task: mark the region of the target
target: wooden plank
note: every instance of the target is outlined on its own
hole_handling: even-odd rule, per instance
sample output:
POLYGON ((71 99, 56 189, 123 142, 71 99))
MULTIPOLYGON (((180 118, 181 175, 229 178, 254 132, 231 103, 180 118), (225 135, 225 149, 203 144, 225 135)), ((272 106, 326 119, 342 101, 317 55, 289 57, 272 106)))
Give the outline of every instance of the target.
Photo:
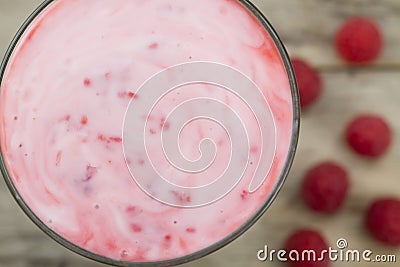
POLYGON ((28 0, 30 1, 22 0, 1 0, 0 3, 0 54, 2 58, 10 42, 22 24, 29 15, 42 1, 40 0, 28 0))
MULTIPOLYGON (((291 55, 305 57, 317 66, 327 67, 336 66, 343 66, 343 62, 339 60, 332 45, 332 37, 345 18, 355 15, 363 15, 368 16, 376 20, 383 30, 385 39, 385 48, 381 57, 375 64, 386 68, 390 67, 400 68, 400 53, 398 53, 398 46, 400 39, 398 32, 398 25, 400 25, 400 1, 394 0, 381 0, 378 5, 375 0, 337 0, 333 1, 325 0, 280 1, 276 0, 252 0, 260 9, 274 26, 291 55)), ((0 4, 0 17, 2 21, 0 25, 0 53, 3 54, 10 40, 24 20, 42 0, 2 0, 0 4)))
MULTIPOLYGON (((377 253, 393 253, 400 259, 400 250, 387 250, 374 242, 362 229, 362 215, 369 202, 375 197, 388 194, 400 196, 398 189, 398 178, 400 151, 398 113, 400 75, 396 72, 342 72, 324 72, 325 93, 318 103, 303 115, 301 138, 297 155, 290 175, 280 195, 266 215, 248 232, 241 238, 222 250, 197 262, 188 264, 185 266, 223 266, 229 262, 230 266, 254 266, 258 264, 255 253, 266 244, 274 248, 280 248, 285 237, 292 230, 298 227, 312 226, 322 231, 333 245, 338 238, 347 237, 352 248, 371 249, 377 253), (333 159, 349 167, 352 179, 352 188, 350 197, 344 209, 338 214, 332 217, 319 216, 307 210, 298 200, 298 190, 301 174, 312 164, 322 159, 333 159), (382 114, 387 117, 394 127, 396 138, 394 145, 386 157, 376 162, 368 161, 355 156, 343 143, 341 136, 346 122, 359 112, 371 111, 382 114)), ((60 262, 66 266, 100 266, 82 259, 64 249, 42 233, 22 214, 3 186, 1 192, 1 212, 7 216, 0 216, 0 262, 7 262, 7 266, 21 262, 21 255, 29 262, 47 261, 50 266, 59 266, 60 262)), ((345 266, 347 265, 338 263, 334 266, 345 266)), ((384 266, 398 266, 392 263, 384 266)))
POLYGON ((398 26, 400 23, 400 1, 394 0, 382 0, 378 2, 374 0, 337 0, 333 1, 325 0, 280 1, 272 0, 254 0, 251 1, 259 7, 274 26, 285 44, 289 52, 294 56, 304 57, 317 66, 327 67, 338 66, 343 66, 343 62, 338 58, 332 44, 333 37, 338 28, 346 18, 356 15, 364 15, 373 18, 380 26, 384 34, 385 44, 385 48, 381 57, 375 64, 384 67, 391 67, 400 68, 400 54, 398 51, 398 45, 400 42, 400 36, 398 26))
MULTIPOLYGON (((322 0, 283 1, 277 0, 253 0, 260 7, 278 31, 292 55, 297 55, 307 59, 321 70, 326 89, 322 97, 310 110, 303 113, 300 141, 296 159, 288 179, 282 191, 270 209, 260 221, 240 238, 221 250, 196 262, 183 265, 189 267, 212 266, 231 266, 235 267, 272 265, 277 267, 287 265, 278 263, 258 263, 255 253, 265 245, 278 250, 286 236, 294 229, 305 226, 320 229, 333 246, 338 238, 347 238, 351 249, 372 249, 375 253, 394 254, 400 261, 400 250, 383 247, 371 239, 362 226, 363 212, 370 201, 376 197, 389 194, 400 197, 398 181, 400 150, 400 124, 399 117, 400 89, 400 54, 397 47, 400 42, 400 35, 397 28, 400 23, 400 0, 382 0, 378 2, 371 0, 338 0, 334 1, 322 0), (320 216, 308 211, 298 199, 298 190, 302 175, 309 166, 322 159, 333 159, 349 167, 352 180, 351 194, 344 208, 337 214, 331 217, 320 216), (331 41, 333 34, 344 18, 357 14, 364 14, 375 18, 381 25, 385 32, 386 45, 384 53, 373 68, 349 69, 336 57, 331 41), (395 136, 393 146, 387 156, 377 161, 368 161, 355 156, 343 143, 342 134, 347 121, 360 112, 372 112, 381 114, 388 118, 394 129, 395 136)), ((15 267, 99 267, 104 265, 87 260, 65 249, 52 240, 34 226, 23 213, 7 191, 5 184, 0 182, 0 266, 15 267)), ((40 0, 0 0, 0 53, 4 52, 7 45, 19 26, 40 0)), ((351 264, 338 262, 332 265, 336 267, 347 266, 351 264)), ((352 264, 352 266, 365 266, 364 262, 352 264)), ((385 266, 394 267, 396 263, 386 263, 385 266)))

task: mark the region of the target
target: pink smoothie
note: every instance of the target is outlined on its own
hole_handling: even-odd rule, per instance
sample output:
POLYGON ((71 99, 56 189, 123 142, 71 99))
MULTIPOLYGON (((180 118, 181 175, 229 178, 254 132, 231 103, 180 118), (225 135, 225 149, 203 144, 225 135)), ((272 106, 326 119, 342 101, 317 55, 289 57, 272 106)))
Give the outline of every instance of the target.
MULTIPOLYGON (((228 237, 250 219, 262 207, 276 185, 287 162, 292 136, 297 129, 292 128, 294 110, 288 76, 280 55, 271 38, 260 22, 239 1, 217 0, 56 0, 37 16, 17 44, 7 65, 1 85, 0 114, 0 130, 1 152, 10 177, 21 198, 44 224, 64 239, 89 252, 115 260, 138 262, 160 261, 182 257, 206 248, 228 237), (146 123, 143 133, 146 139, 146 154, 137 153, 135 148, 144 142, 141 135, 125 125, 129 108, 149 102, 146 90, 138 90, 148 79, 167 68, 188 62, 214 62, 238 70, 254 82, 267 102, 265 113, 271 112, 273 119, 260 130, 252 112, 245 102, 256 93, 250 90, 240 97, 220 87, 207 84, 191 84, 177 88, 161 98, 150 114, 133 112, 146 123), (136 178, 151 168, 171 183, 186 188, 210 184, 231 168, 238 168, 241 163, 245 166, 242 178, 227 194, 209 204, 190 205, 203 197, 189 191, 169 190, 163 192, 151 178, 140 186, 136 178), (202 97, 204 101, 203 108, 224 119, 225 112, 237 112, 249 138, 239 147, 231 145, 229 130, 233 136, 238 123, 225 128, 212 119, 199 118, 182 126, 183 116, 168 117, 173 110, 194 116, 200 112, 187 105, 183 108, 182 103, 202 97), (215 154, 202 172, 184 172, 172 164, 176 160, 186 159, 189 165, 205 156, 208 143, 215 154), (182 157, 178 159, 166 157, 162 137, 169 143, 177 143, 182 157), (256 191, 249 190, 254 174, 266 164, 267 171, 256 191), (207 102, 205 98, 213 99, 225 107, 220 110, 207 102), (229 165, 232 151, 238 151, 237 163, 229 165), (263 146, 271 137, 275 137, 275 145, 270 145, 268 150, 263 146), (270 152, 273 160, 270 166, 262 157, 270 152)), ((250 99, 247 103, 264 102, 260 99, 250 99)))

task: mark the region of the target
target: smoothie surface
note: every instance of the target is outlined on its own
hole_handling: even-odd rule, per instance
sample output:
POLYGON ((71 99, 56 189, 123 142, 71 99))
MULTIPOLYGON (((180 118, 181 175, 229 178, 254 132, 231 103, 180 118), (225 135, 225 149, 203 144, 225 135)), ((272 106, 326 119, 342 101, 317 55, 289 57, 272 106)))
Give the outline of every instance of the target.
MULTIPOLYGON (((76 246, 95 254, 116 260, 136 262, 160 261, 182 257, 206 248, 227 237, 248 221, 265 203, 277 183, 286 164, 293 132, 293 105, 289 79, 280 54, 268 32, 257 18, 238 1, 216 0, 56 0, 46 7, 33 21, 19 40, 7 64, 1 84, 0 107, 0 131, 1 153, 11 180, 21 198, 36 216, 50 229, 76 246), (182 86, 161 97, 151 113, 138 114, 146 123, 144 130, 147 142, 147 155, 124 153, 124 134, 130 134, 129 129, 124 132, 125 116, 129 107, 147 100, 146 90, 138 90, 148 79, 167 68, 190 62, 211 62, 231 67, 246 76, 259 88, 260 92, 250 90, 245 94, 239 96, 221 87, 201 83, 182 86), (154 185, 151 180, 142 189, 133 176, 139 168, 151 167, 172 184, 184 187, 197 187, 210 184, 227 171, 227 167, 237 168, 242 163, 244 167, 243 177, 226 195, 210 204, 187 208, 198 196, 176 191, 168 191, 171 202, 181 203, 183 207, 169 205, 148 194, 154 185), (237 124, 223 127, 211 119, 198 118, 185 125, 176 125, 181 117, 177 115, 169 119, 169 114, 183 103, 197 98, 216 100, 226 108, 220 109, 209 104, 222 118, 233 111, 240 117, 248 136, 241 146, 232 147, 227 130, 235 131, 237 124), (176 142, 184 159, 191 163, 206 155, 201 153, 208 145, 198 147, 206 138, 216 152, 212 160, 201 173, 180 171, 164 153, 161 133, 169 138, 167 142, 176 142), (272 162, 261 185, 253 192, 249 192, 249 186, 257 169, 267 163, 261 161, 265 142, 273 135, 275 139, 272 162), (251 111, 244 100, 261 92, 260 107, 266 102, 274 121, 261 130, 251 111), (229 165, 232 151, 238 152, 239 164, 229 165), (178 136, 171 138, 167 132, 177 128, 181 129, 178 136)), ((189 106, 182 110, 186 115, 199 114, 198 110, 189 106)))

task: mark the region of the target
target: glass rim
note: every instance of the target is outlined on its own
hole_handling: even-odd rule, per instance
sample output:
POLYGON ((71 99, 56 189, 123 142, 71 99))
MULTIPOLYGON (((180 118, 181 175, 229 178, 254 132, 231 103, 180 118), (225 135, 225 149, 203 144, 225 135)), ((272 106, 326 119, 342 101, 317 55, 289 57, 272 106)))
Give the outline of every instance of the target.
MULTIPOLYGON (((284 65, 290 87, 292 100, 292 133, 288 152, 281 173, 274 184, 272 189, 258 210, 247 220, 234 231, 224 238, 203 249, 181 257, 166 260, 149 262, 135 262, 112 259, 86 250, 72 243, 51 229, 37 217, 25 202, 15 186, 7 170, 2 150, 0 153, 0 169, 7 186, 9 190, 19 206, 33 223, 43 232, 64 247, 86 258, 102 263, 122 267, 145 266, 152 267, 163 267, 174 266, 190 262, 206 256, 218 250, 227 245, 239 237, 258 221, 274 201, 282 187, 287 177, 293 162, 297 147, 299 135, 300 123, 300 101, 294 71, 288 54, 281 40, 272 25, 258 8, 249 0, 236 0, 240 3, 260 22, 271 38, 277 50, 284 65)), ((15 35, 6 51, 0 66, 0 90, 6 68, 15 48, 23 35, 30 25, 41 12, 48 6, 56 0, 44 0, 28 17, 24 22, 15 35)))

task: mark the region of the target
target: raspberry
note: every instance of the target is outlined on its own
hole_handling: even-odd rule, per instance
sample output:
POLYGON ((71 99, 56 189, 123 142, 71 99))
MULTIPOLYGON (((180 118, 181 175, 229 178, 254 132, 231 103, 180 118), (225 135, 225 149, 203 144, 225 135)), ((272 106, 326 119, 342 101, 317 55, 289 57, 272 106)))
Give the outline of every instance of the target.
POLYGON ((382 117, 375 115, 360 115, 350 122, 346 130, 345 135, 347 142, 354 151, 363 156, 370 157, 378 157, 385 153, 388 149, 390 145, 392 138, 392 133, 390 128, 388 124, 382 117))
POLYGON ((373 237, 385 244, 392 246, 400 246, 400 200, 393 198, 386 198, 382 199, 379 199, 373 202, 369 208, 366 215, 366 219, 365 223, 367 228, 373 237))
POLYGON ((312 210, 324 213, 332 213, 338 210, 342 205, 347 195, 349 184, 349 180, 347 172, 343 167, 335 163, 326 161, 313 167, 306 172, 301 189, 301 195, 306 205, 310 207, 312 210))
POLYGON ((381 33, 379 27, 371 19, 364 17, 354 17, 346 21, 337 32, 335 36, 335 43, 338 54, 349 63, 358 64, 363 64, 368 63, 376 59, 379 55, 382 49, 383 43, 381 33))
POLYGON ((300 99, 300 104, 302 108, 306 108, 316 101, 320 95, 322 90, 322 84, 321 79, 317 70, 312 67, 304 61, 300 59, 295 58, 291 60, 293 68, 295 73, 298 86, 299 93, 300 99))
POLYGON ((324 250, 328 251, 328 246, 323 236, 318 232, 314 230, 310 229, 300 229, 291 234, 288 238, 285 244, 286 257, 292 267, 325 267, 329 266, 329 260, 326 253, 321 252, 324 250), (315 259, 307 257, 308 253, 301 253, 305 250, 311 250, 315 252, 315 259), (306 255, 302 258, 302 254, 306 255), (297 254, 300 256, 297 259, 297 254), (298 251, 296 253, 291 251, 298 251))

